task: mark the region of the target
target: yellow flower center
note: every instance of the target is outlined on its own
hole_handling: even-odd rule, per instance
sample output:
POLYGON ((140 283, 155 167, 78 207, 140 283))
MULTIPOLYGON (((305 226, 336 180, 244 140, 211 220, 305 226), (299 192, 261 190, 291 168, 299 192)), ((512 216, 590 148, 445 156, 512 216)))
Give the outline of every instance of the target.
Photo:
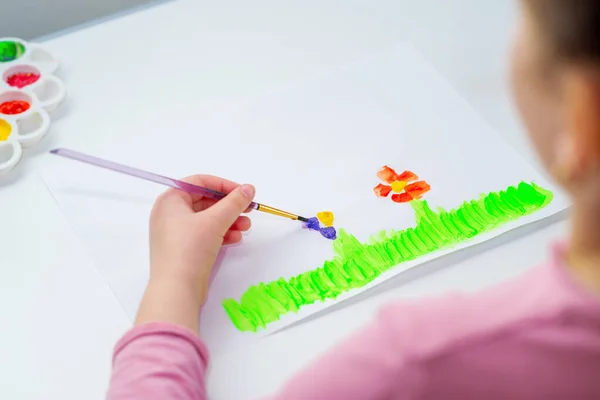
POLYGON ((329 227, 333 225, 334 217, 333 212, 324 211, 322 212, 317 213, 317 217, 320 222, 327 227, 329 227))
POLYGON ((403 181, 394 181, 391 185, 392 191, 399 193, 403 191, 407 184, 407 182, 403 181))

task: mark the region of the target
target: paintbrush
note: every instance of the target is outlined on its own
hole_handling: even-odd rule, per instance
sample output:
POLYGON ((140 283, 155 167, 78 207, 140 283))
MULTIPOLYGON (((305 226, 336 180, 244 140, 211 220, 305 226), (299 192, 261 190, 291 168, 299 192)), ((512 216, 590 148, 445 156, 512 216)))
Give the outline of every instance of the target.
MULTIPOLYGON (((188 193, 199 194, 207 198, 215 200, 220 200, 226 196, 226 194, 206 188, 138 169, 78 152, 73 150, 59 148, 50 151, 50 153, 82 162, 149 181, 165 185, 188 193)), ((252 202, 249 207, 251 209, 304 222, 308 222, 307 218, 269 206, 256 202, 252 202)))

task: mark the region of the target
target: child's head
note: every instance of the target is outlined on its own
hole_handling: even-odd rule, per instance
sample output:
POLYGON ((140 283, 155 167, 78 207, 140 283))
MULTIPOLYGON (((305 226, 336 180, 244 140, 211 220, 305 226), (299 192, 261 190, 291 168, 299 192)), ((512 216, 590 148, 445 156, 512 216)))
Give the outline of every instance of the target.
MULTIPOLYGON (((522 0, 522 12, 513 55, 512 72, 514 95, 529 134, 544 164, 559 181, 575 196, 579 197, 577 180, 588 179, 600 169, 594 169, 600 162, 600 0, 522 0)), ((600 181, 600 173, 593 178, 600 181)))

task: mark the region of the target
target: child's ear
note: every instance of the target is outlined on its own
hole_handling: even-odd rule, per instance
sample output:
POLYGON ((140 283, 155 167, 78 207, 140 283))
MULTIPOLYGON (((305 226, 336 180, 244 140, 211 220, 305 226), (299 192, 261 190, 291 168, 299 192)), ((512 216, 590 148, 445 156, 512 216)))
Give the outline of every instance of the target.
POLYGON ((564 97, 563 106, 565 116, 566 132, 557 145, 557 166, 556 174, 562 184, 576 183, 591 177, 590 174, 600 171, 600 72, 586 67, 570 67, 563 75, 562 83, 564 97))

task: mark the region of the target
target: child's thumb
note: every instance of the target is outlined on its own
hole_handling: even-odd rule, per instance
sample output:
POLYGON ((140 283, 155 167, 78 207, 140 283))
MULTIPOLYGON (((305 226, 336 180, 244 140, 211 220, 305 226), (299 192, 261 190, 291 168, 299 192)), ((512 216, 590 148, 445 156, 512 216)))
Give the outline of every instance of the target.
POLYGON ((242 213, 247 210, 255 195, 255 188, 251 185, 246 184, 237 188, 230 193, 207 210, 215 219, 219 225, 218 228, 225 233, 242 213))

